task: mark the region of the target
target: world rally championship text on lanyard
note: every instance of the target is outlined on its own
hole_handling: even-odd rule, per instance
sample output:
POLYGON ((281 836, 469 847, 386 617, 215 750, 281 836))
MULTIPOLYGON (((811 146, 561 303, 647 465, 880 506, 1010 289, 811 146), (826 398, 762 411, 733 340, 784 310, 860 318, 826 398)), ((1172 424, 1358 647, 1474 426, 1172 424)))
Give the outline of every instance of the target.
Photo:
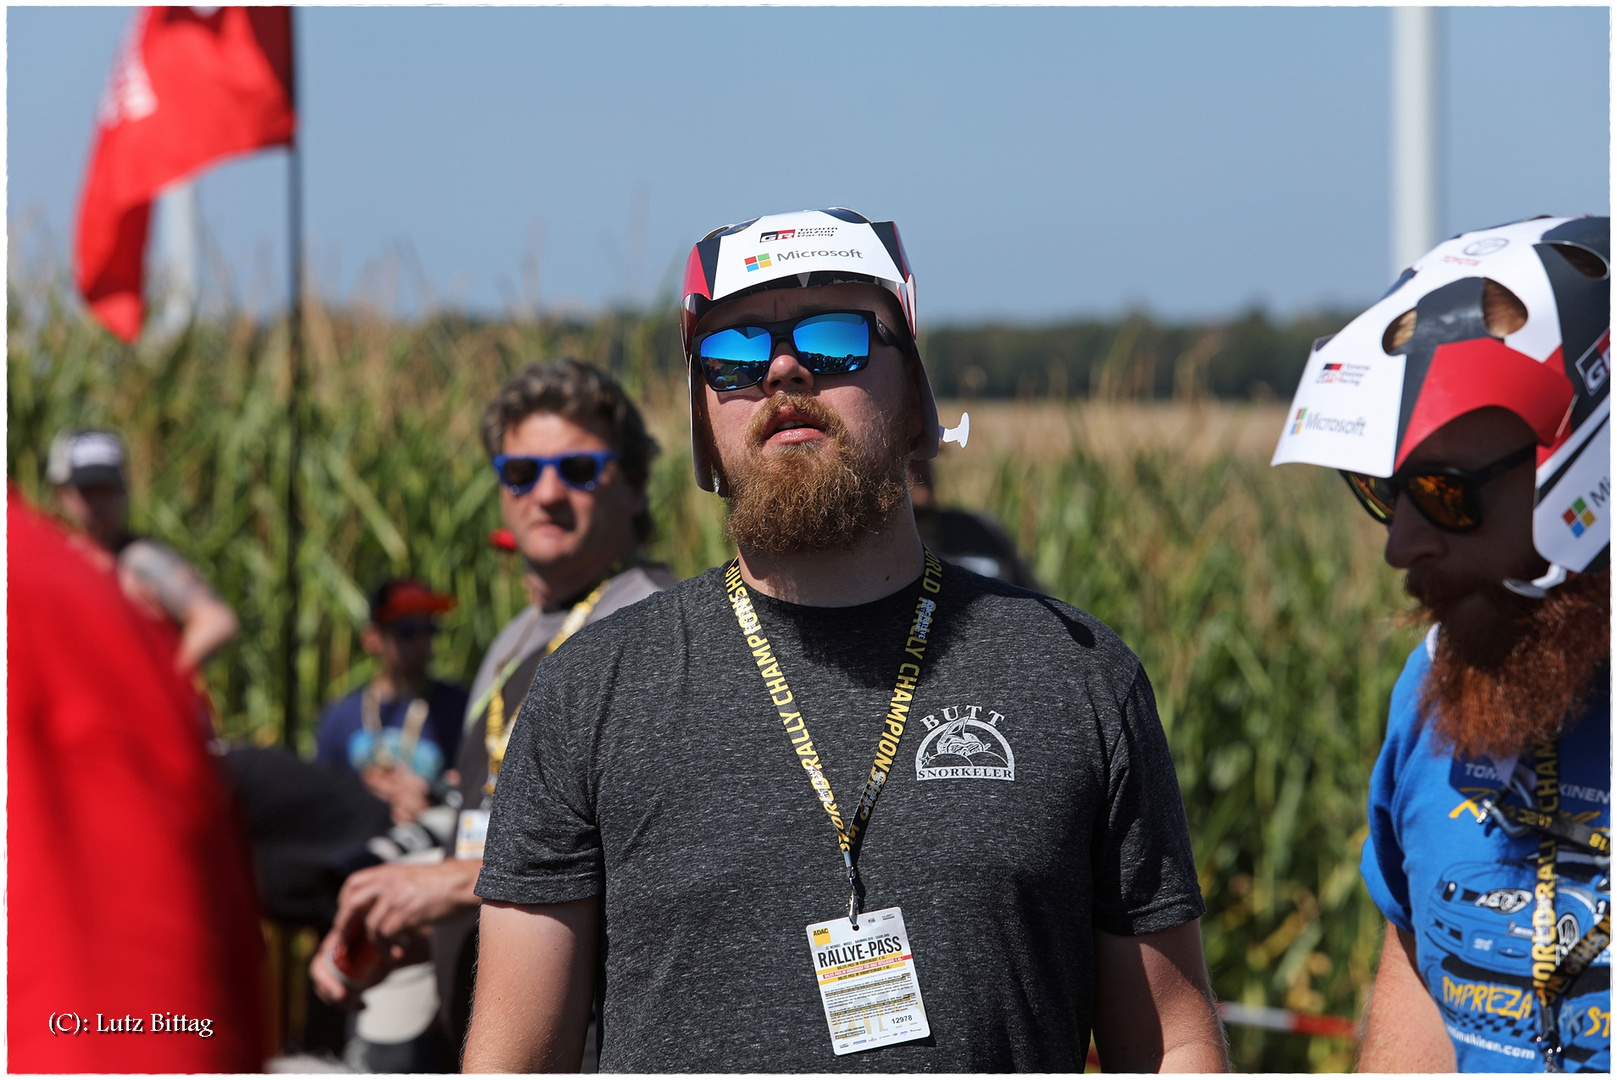
POLYGON ((839 808, 795 696, 761 625, 736 559, 727 566, 724 577, 726 592, 741 631, 771 701, 816 796, 832 822, 844 860, 850 892, 846 916, 807 925, 805 930, 835 1054, 840 1055, 927 1037, 930 1031, 900 908, 894 907, 862 913, 864 889, 857 869, 863 834, 896 756, 920 677, 929 641, 936 627, 943 565, 930 551, 926 551, 914 615, 910 623, 871 770, 860 800, 850 819, 839 808))
POLYGON ((1481 800, 1478 821, 1495 820, 1510 830, 1530 830, 1538 835, 1539 847, 1535 879, 1531 953, 1533 986, 1539 1006, 1540 1030, 1537 1038, 1547 1072, 1559 1072, 1563 1070, 1559 1007, 1571 983, 1605 950, 1611 941, 1609 908, 1604 911, 1581 939, 1562 952, 1555 906, 1557 888, 1555 870, 1560 845, 1565 842, 1609 859, 1611 848, 1610 837, 1579 822, 1569 820, 1560 807, 1559 741, 1552 737, 1536 744, 1534 768, 1536 810, 1502 803, 1504 790, 1481 800))

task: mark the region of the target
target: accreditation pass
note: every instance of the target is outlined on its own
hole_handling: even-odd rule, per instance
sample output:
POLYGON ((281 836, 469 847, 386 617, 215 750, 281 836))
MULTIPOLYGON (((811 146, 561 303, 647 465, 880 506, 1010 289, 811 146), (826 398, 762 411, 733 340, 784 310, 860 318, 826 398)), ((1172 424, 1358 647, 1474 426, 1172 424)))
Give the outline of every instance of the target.
POLYGON ((930 1030, 900 908, 894 907, 861 914, 857 930, 845 915, 806 927, 814 967, 835 1053, 841 1055, 926 1037, 930 1030))

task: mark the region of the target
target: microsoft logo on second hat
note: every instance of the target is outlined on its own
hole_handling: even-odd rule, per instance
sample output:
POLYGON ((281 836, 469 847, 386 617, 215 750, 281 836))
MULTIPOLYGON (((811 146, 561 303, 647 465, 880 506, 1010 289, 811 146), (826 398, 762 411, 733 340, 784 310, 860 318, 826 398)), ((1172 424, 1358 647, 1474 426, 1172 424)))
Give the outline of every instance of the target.
POLYGON ((1562 518, 1571 530, 1576 538, 1580 538, 1589 527, 1593 526, 1597 519, 1584 500, 1580 497, 1563 513, 1562 518))

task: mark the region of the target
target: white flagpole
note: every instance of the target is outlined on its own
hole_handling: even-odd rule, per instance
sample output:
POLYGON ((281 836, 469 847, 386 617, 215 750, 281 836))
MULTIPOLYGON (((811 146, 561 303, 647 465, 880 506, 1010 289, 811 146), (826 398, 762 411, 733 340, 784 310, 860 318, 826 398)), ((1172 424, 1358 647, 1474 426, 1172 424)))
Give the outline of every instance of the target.
POLYGON ((1430 7, 1397 7, 1391 10, 1391 245, 1392 277, 1396 276, 1441 240, 1440 165, 1439 11, 1430 7))

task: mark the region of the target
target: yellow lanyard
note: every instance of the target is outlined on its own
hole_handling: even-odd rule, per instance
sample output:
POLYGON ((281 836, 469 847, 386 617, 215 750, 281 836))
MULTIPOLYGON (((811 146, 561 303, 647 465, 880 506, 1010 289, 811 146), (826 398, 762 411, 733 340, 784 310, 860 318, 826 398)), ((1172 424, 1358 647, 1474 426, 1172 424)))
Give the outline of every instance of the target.
MULTIPOLYGON (((1560 1000, 1572 983, 1611 942, 1611 912, 1604 913, 1563 958, 1560 954, 1560 924, 1556 917, 1556 860, 1560 853, 1560 789, 1560 743, 1555 738, 1541 740, 1533 751, 1533 788, 1539 815, 1509 815, 1509 819, 1538 832, 1538 875, 1533 886, 1533 993, 1538 994, 1538 1042, 1546 1072, 1560 1072, 1560 1000)), ((1596 834, 1604 843, 1604 850, 1611 850, 1610 838, 1596 834)), ((1586 841, 1575 841, 1599 851, 1601 847, 1586 841)), ((1488 806, 1496 814, 1505 808, 1488 806)))
POLYGON ((838 806, 801 712, 795 708, 795 696, 763 630, 741 575, 738 558, 728 565, 724 574, 725 588, 740 629, 786 733, 816 795, 834 827, 846 867, 850 889, 849 918, 856 928, 864 891, 857 869, 859 842, 890 771, 907 722, 909 709, 920 679, 927 646, 937 626, 937 600, 927 597, 941 595, 942 563, 927 550, 916 606, 878 742, 877 752, 859 804, 849 821, 838 806))
MULTIPOLYGON (((486 794, 493 794, 509 740, 509 731, 506 727, 502 686, 526 657, 513 657, 496 676, 489 699, 485 743, 489 760, 488 777, 483 788, 486 794)), ((572 607, 558 631, 543 648, 539 655, 543 657, 550 655, 582 627, 612 580, 608 578, 604 580, 587 596, 572 607)))
MULTIPOLYGON (((1610 943, 1610 915, 1607 911, 1564 956, 1560 956, 1558 919, 1555 911, 1556 885, 1555 867, 1561 839, 1548 827, 1537 828, 1539 840, 1531 948, 1533 984, 1540 1008, 1540 1031, 1538 1039, 1547 1071, 1562 1072, 1559 1004, 1569 985, 1610 943)), ((1545 823, 1557 822, 1560 812, 1559 745, 1555 737, 1540 741, 1535 750, 1535 791, 1538 814, 1545 823)))

